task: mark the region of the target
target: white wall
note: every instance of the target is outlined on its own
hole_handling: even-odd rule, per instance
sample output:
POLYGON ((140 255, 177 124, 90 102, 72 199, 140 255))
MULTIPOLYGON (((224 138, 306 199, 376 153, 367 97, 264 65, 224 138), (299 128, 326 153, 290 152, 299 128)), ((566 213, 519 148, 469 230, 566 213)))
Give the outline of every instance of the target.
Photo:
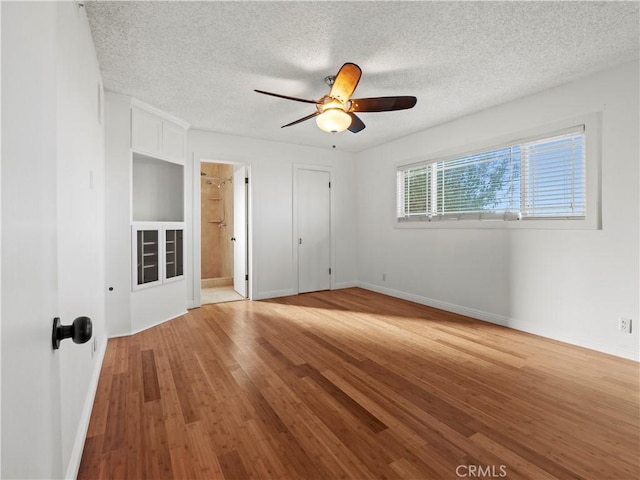
POLYGON ((2 478, 55 478, 74 476, 79 462, 106 341, 105 332, 104 155, 103 130, 99 122, 97 103, 100 76, 86 16, 73 2, 38 3, 22 2, 2 2, 2 299, 2 478), (51 347, 52 319, 58 315, 66 325, 82 314, 90 316, 101 349, 93 354, 91 344, 77 345, 66 339, 56 352, 51 347))
POLYGON ((575 82, 474 114, 360 153, 356 156, 358 183, 358 279, 364 287, 590 348, 637 360, 639 356, 639 184, 639 96, 638 63, 634 62, 575 82), (395 188, 394 166, 404 160, 426 159, 452 149, 480 143, 593 112, 602 112, 602 230, 567 230, 443 228, 413 229, 394 228, 395 188), (630 335, 617 331, 618 317, 633 318, 634 332, 630 335))
POLYGON ((107 190, 107 283, 109 289, 107 303, 109 337, 128 335, 132 333, 131 308, 131 214, 130 209, 131 201, 130 128, 131 130, 130 97, 106 91, 105 96, 105 107, 107 190))
POLYGON ((186 288, 184 279, 138 290, 132 292, 132 228, 131 221, 133 216, 142 215, 144 221, 181 221, 184 214, 183 177, 184 169, 183 165, 131 152, 131 104, 137 102, 130 97, 107 91, 105 95, 106 156, 108 209, 107 236, 107 255, 108 259, 107 278, 108 287, 114 289, 109 291, 107 303, 109 323, 109 337, 130 335, 186 313, 186 288), (162 199, 160 206, 148 202, 146 197, 156 198, 156 194, 164 189, 170 190, 162 199), (139 174, 133 189, 138 191, 131 192, 135 173, 139 174))
POLYGON ((132 175, 132 213, 133 221, 155 221, 164 222, 169 221, 180 222, 184 221, 184 167, 175 163, 165 161, 139 154, 133 152, 132 175))
POLYGON ((97 342, 97 351, 93 352, 92 342, 76 346, 67 339, 59 350, 61 379, 62 462, 66 469, 65 477, 75 477, 80 461, 101 365, 101 358, 106 346, 106 228, 105 149, 102 82, 88 22, 83 9, 76 6, 75 2, 56 2, 57 39, 56 70, 57 107, 56 111, 58 210, 58 267, 59 315, 65 324, 70 323, 78 316, 90 316, 93 326, 93 341, 97 342))
MULTIPOLYGON (((297 277, 294 268, 293 223, 293 165, 302 164, 332 167, 334 174, 333 194, 335 218, 335 287, 340 288, 353 285, 356 280, 355 178, 352 154, 330 149, 322 149, 214 133, 192 129, 188 131, 187 179, 194 178, 194 166, 198 170, 201 159, 249 164, 251 173, 250 196, 250 206, 253 225, 253 268, 251 281, 254 299, 288 295, 297 292, 297 277)), ((191 228, 187 227, 187 258, 188 272, 193 272, 188 287, 188 303, 194 302, 194 288, 200 288, 199 265, 194 265, 193 257, 194 241, 191 228)), ((193 182, 187 182, 187 225, 193 225, 193 182)))

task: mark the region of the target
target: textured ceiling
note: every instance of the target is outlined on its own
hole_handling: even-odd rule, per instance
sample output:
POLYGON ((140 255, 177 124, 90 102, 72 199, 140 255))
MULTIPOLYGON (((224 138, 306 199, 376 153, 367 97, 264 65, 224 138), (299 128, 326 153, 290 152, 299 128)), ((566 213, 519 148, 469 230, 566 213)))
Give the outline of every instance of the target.
POLYGON ((194 128, 298 144, 360 151, 485 108, 567 82, 639 57, 639 2, 196 2, 117 2, 86 2, 86 7, 106 89, 130 95, 187 121, 194 128), (419 99, 415 108, 406 111, 359 114, 368 127, 357 135, 349 132, 330 134, 320 131, 312 120, 284 129, 279 127, 315 111, 313 105, 284 100, 253 93, 255 88, 314 100, 329 92, 323 78, 336 72, 346 61, 358 64, 364 72, 354 97, 413 95, 419 99))

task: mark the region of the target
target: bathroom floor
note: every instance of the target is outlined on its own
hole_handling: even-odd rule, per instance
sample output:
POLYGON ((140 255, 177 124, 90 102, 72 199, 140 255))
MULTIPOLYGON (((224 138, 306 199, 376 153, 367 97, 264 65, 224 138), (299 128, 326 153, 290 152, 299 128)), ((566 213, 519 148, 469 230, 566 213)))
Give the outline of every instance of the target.
POLYGON ((246 299, 237 293, 233 288, 233 286, 219 286, 221 287, 205 288, 201 288, 201 305, 207 304, 220 303, 244 300, 246 299))

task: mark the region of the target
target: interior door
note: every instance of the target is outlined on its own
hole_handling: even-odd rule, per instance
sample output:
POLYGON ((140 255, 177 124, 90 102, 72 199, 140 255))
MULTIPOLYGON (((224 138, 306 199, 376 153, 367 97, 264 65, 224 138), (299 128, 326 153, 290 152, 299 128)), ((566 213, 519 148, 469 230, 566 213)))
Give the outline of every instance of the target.
POLYGON ((2 427, 2 458, 0 478, 62 478, 60 369, 60 356, 54 354, 51 345, 52 320, 58 314, 57 198, 55 64, 56 52, 55 3, 2 2, 2 117, 11 121, 2 121, 2 229, 1 251, 2 277, 2 399, 1 419, 2 427))
POLYGON ((330 211, 330 173, 326 171, 299 169, 297 173, 297 215, 298 237, 298 293, 330 289, 331 244, 330 211))
POLYGON ((234 240, 233 252, 234 262, 234 290, 244 297, 247 297, 248 284, 247 265, 247 246, 248 242, 247 213, 248 184, 246 182, 246 166, 240 166, 235 168, 233 176, 233 202, 234 230, 233 238, 234 240))

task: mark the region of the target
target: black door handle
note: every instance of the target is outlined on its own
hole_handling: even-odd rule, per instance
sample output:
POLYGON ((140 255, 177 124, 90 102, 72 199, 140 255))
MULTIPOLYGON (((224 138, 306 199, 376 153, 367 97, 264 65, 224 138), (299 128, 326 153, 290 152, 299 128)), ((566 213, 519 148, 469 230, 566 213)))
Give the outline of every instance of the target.
POLYGON ((65 326, 61 325, 60 317, 55 317, 53 321, 52 340, 53 349, 59 349, 61 340, 68 338, 72 338, 73 342, 79 344, 85 343, 91 339, 92 335, 92 323, 89 317, 82 316, 75 319, 71 325, 65 326))

